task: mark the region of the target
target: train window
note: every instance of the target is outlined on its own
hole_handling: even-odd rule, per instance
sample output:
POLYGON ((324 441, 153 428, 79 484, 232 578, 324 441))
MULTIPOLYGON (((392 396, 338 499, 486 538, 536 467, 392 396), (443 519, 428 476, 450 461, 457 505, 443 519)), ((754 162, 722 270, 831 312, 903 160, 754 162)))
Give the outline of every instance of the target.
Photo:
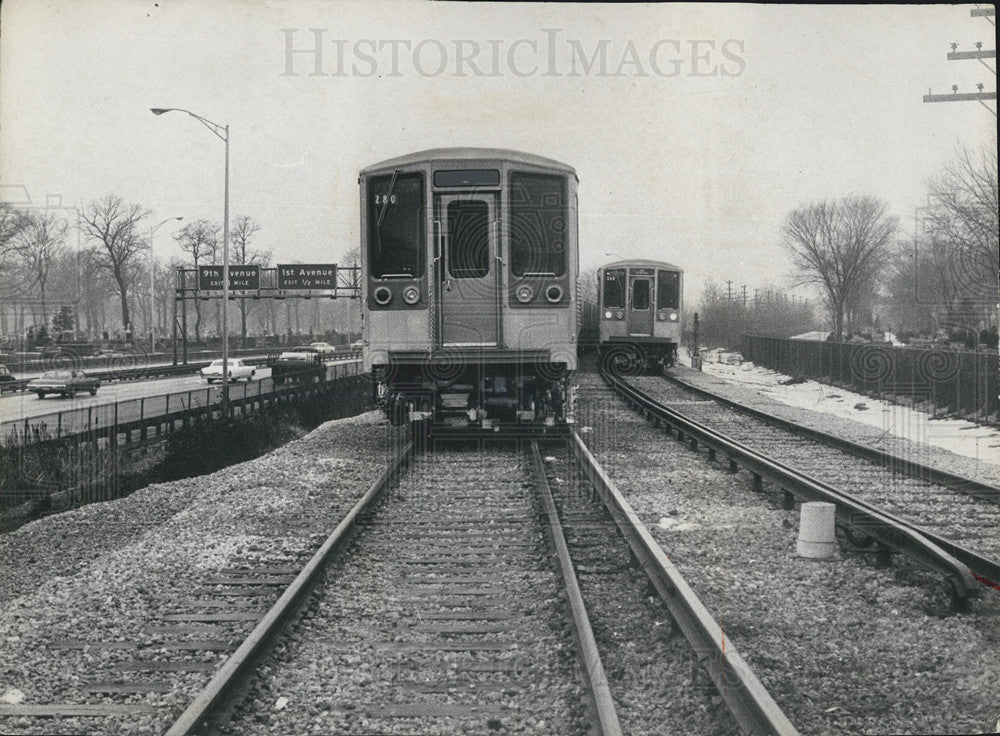
POLYGON ((510 256, 512 273, 517 276, 536 275, 561 276, 565 273, 568 241, 568 205, 565 178, 561 176, 521 173, 510 173, 510 256))
POLYGON ((650 306, 650 281, 647 279, 638 279, 633 282, 632 303, 633 310, 647 310, 650 306))
POLYGON ((500 182, 500 171, 495 169, 486 170, 439 170, 434 172, 434 183, 436 187, 458 187, 481 186, 498 186, 500 182))
POLYGON ((625 269, 609 269, 604 272, 603 287, 603 304, 605 308, 625 308, 625 269))
POLYGON ((424 178, 420 173, 402 174, 395 173, 371 178, 368 183, 368 239, 370 272, 373 278, 420 277, 425 271, 424 178))
POLYGON ((664 270, 660 269, 657 274, 657 309, 679 309, 680 303, 680 272, 664 270))
POLYGON ((459 200, 450 202, 447 206, 448 250, 448 270, 453 278, 482 278, 488 274, 490 259, 490 234, 489 207, 486 202, 479 200, 459 200))

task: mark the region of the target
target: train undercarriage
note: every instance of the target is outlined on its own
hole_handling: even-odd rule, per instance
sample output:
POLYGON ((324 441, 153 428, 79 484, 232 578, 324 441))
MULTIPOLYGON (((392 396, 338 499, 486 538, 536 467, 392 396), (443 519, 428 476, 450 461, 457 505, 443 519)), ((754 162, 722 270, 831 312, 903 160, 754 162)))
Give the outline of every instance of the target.
POLYGON ((662 373, 676 364, 678 345, 674 342, 656 338, 638 339, 616 339, 602 344, 599 349, 601 366, 607 371, 620 376, 637 376, 662 373))
POLYGON ((570 384, 572 375, 563 364, 541 363, 491 364, 487 363, 458 365, 443 363, 426 362, 422 363, 401 363, 374 367, 376 402, 393 425, 417 421, 428 421, 438 426, 475 426, 487 429, 502 426, 559 426, 573 423, 574 388, 570 384))

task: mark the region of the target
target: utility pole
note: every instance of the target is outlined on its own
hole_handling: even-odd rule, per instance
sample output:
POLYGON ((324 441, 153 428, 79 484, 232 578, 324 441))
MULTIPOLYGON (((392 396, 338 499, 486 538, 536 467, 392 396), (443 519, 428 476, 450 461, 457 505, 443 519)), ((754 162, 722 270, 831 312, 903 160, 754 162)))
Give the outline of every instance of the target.
POLYGON ((741 285, 742 290, 743 306, 746 307, 747 303, 747 287, 746 283, 741 285))
POLYGON ((733 284, 732 280, 726 280, 727 288, 727 301, 732 301, 732 284, 733 284))
POLYGON ((699 349, 699 316, 697 312, 695 312, 693 320, 693 342, 691 360, 691 367, 700 371, 702 370, 702 360, 699 349))
MULTIPOLYGON (((977 101, 993 115, 997 115, 996 110, 989 107, 985 102, 991 100, 995 102, 997 98, 996 91, 984 92, 984 83, 976 84, 977 92, 958 93, 958 84, 952 85, 952 94, 933 94, 931 90, 923 98, 924 103, 938 102, 977 101)), ((994 67, 990 67, 983 59, 996 59, 996 49, 982 49, 982 42, 975 42, 975 51, 958 51, 958 43, 954 41, 951 45, 951 53, 947 53, 947 60, 976 60, 980 63, 995 76, 996 70, 994 60, 994 67)), ((995 26, 995 7, 971 9, 970 13, 971 17, 982 17, 995 26)))

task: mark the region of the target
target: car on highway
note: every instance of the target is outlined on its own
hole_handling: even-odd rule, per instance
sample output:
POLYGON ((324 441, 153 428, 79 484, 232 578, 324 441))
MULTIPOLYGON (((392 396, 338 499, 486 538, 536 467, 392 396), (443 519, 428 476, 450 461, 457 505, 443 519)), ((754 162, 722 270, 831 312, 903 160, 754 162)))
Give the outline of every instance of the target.
POLYGON ((305 363, 315 363, 317 360, 317 356, 321 356, 322 352, 312 345, 303 345, 290 348, 280 354, 278 360, 283 361, 297 361, 305 363))
POLYGON ((5 365, 0 364, 0 383, 12 382, 16 380, 16 378, 5 365))
POLYGON ((48 394, 60 394, 69 398, 73 398, 77 392, 89 391, 92 396, 96 394, 101 382, 97 377, 88 376, 83 370, 61 369, 48 371, 38 378, 28 382, 27 390, 36 393, 39 399, 43 399, 48 394))
MULTIPOLYGON (((229 358, 228 363, 229 380, 236 381, 242 378, 248 382, 256 375, 256 368, 239 358, 229 358)), ((209 384, 222 380, 223 376, 223 360, 219 359, 214 361, 200 371, 201 376, 206 379, 209 384)))
POLYGON ((309 347, 315 348, 321 355, 333 355, 336 351, 336 347, 327 342, 312 342, 309 347))

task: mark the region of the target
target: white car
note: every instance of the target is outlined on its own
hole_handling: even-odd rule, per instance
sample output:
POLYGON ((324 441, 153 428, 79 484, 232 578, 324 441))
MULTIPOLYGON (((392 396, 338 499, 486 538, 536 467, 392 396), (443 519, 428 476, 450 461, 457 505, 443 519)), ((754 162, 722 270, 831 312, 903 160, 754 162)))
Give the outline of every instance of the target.
POLYGON ((322 355, 332 355, 337 351, 336 347, 327 342, 314 342, 309 345, 314 348, 322 355))
POLYGON ((293 361, 313 363, 317 362, 317 356, 322 356, 321 351, 312 345, 304 345, 290 348, 280 354, 279 361, 293 361))
MULTIPOLYGON (((244 378, 249 382, 255 375, 256 371, 255 367, 245 363, 242 359, 236 358, 228 359, 229 380, 234 381, 244 378)), ((209 384, 213 383, 218 380, 221 381, 223 377, 223 360, 214 360, 209 366, 203 368, 200 372, 202 377, 206 379, 209 384)))

